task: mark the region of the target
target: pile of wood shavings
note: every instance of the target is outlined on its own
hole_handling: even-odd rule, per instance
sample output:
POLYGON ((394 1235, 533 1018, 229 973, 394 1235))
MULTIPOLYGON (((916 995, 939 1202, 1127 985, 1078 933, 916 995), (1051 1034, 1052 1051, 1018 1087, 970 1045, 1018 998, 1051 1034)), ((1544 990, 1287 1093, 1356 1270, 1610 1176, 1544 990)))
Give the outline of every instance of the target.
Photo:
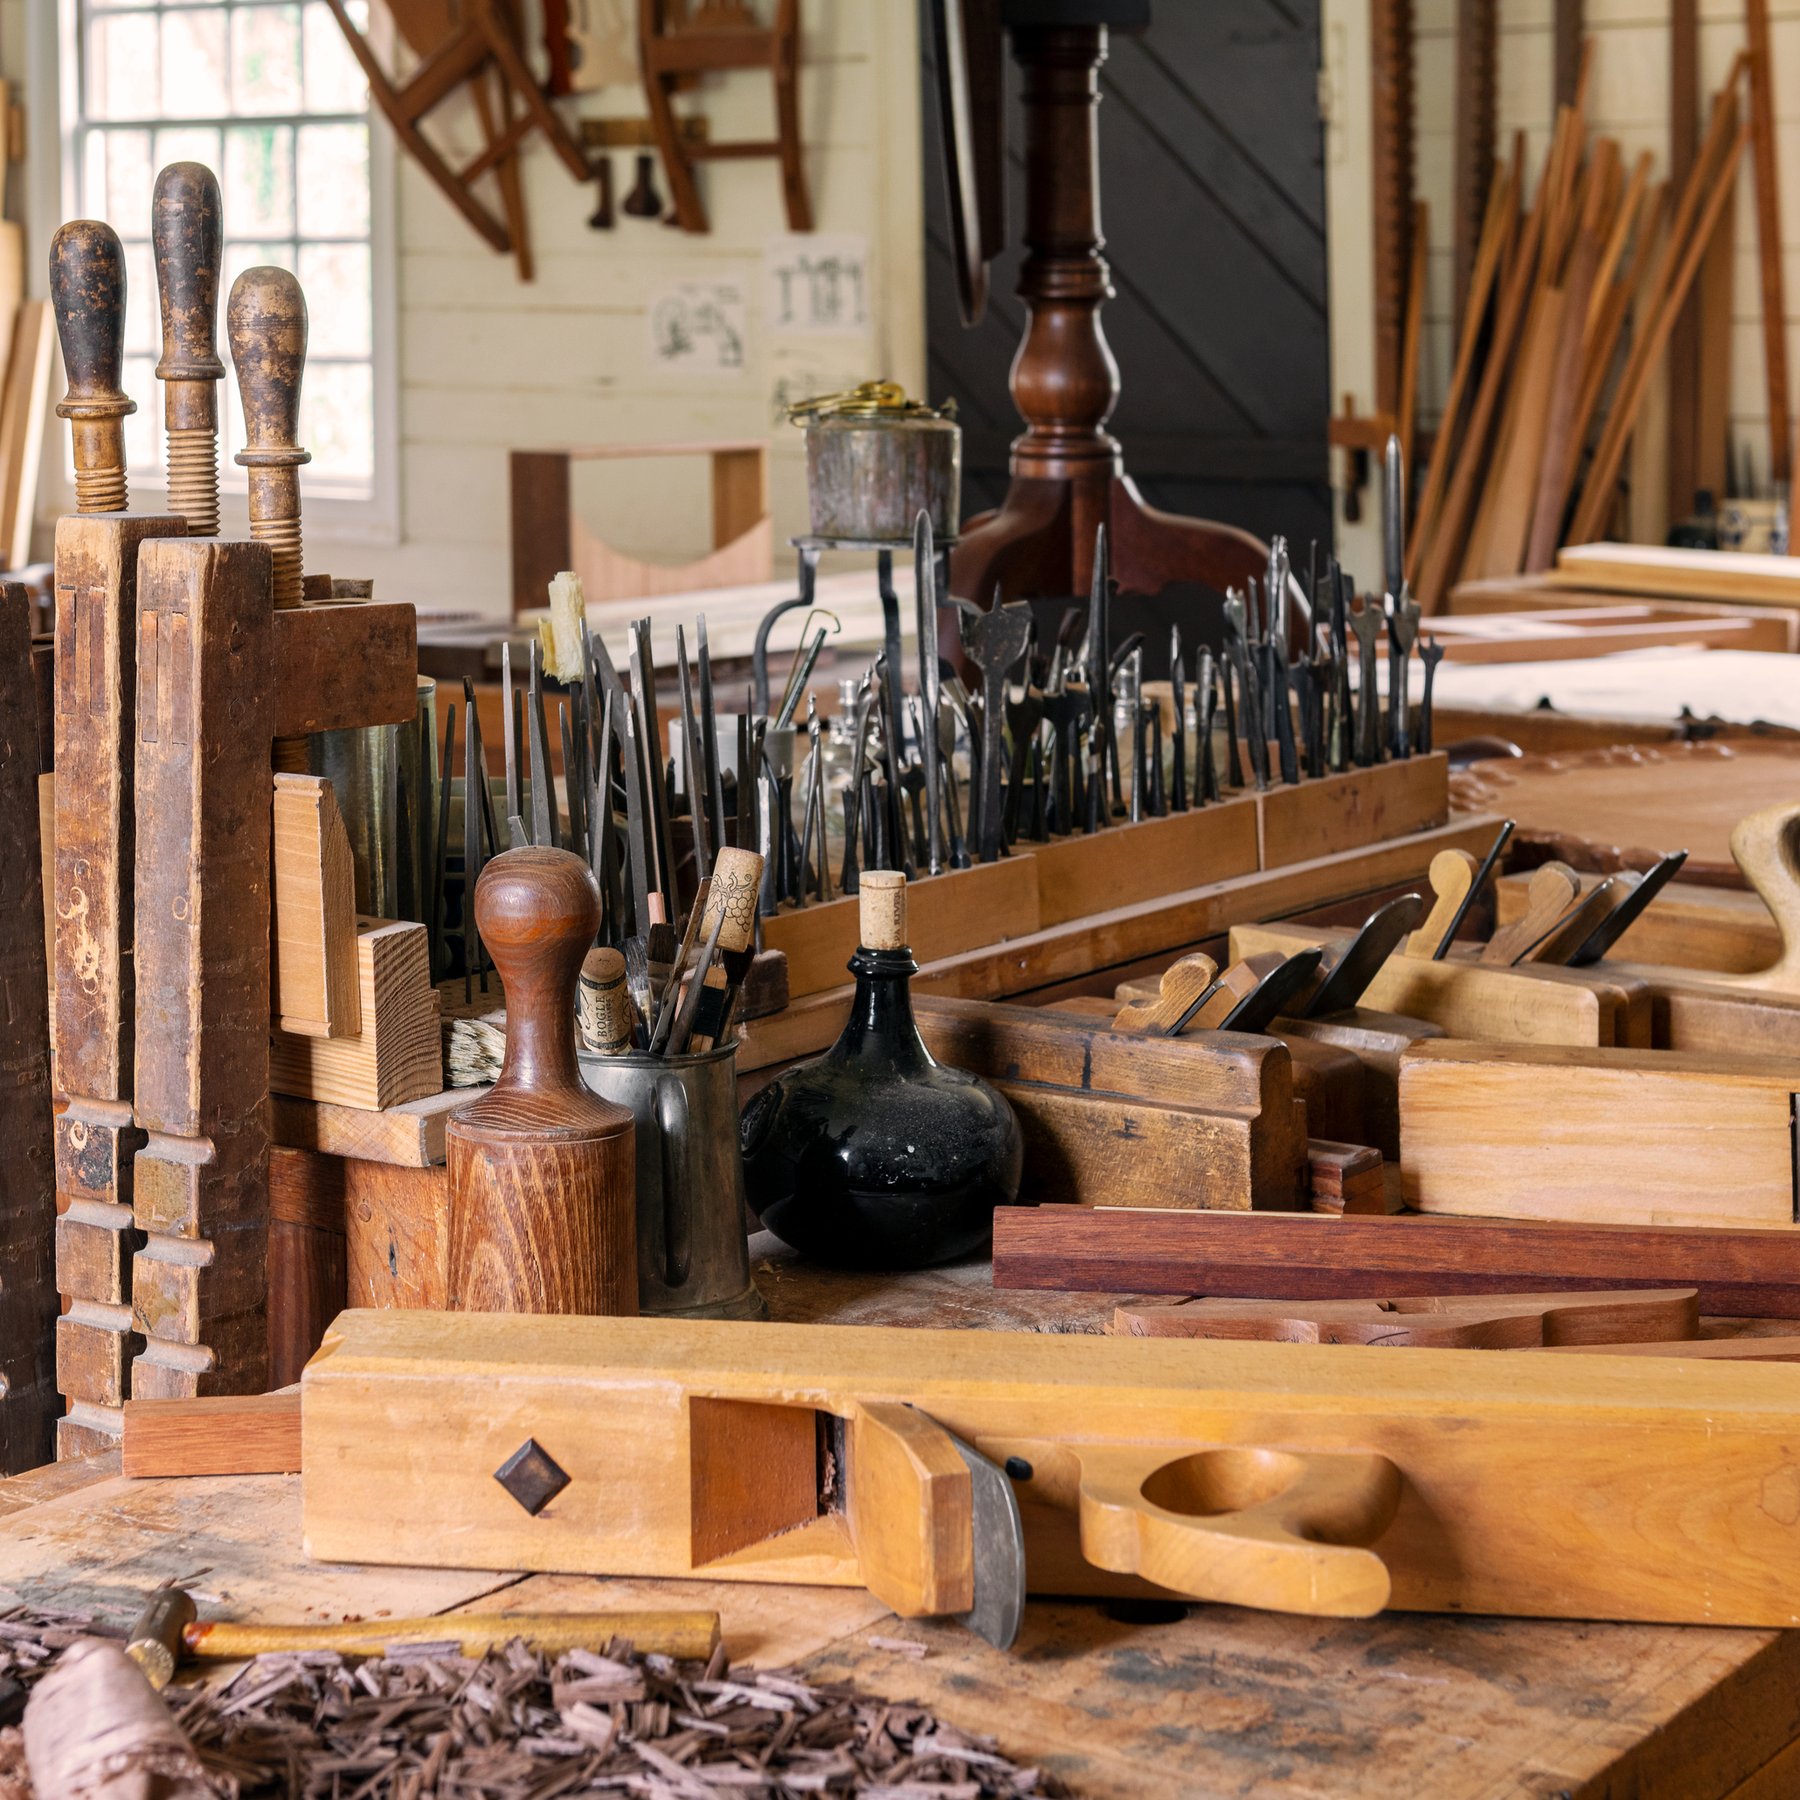
MULTIPOLYGON (((222 1689, 171 1690, 166 1697, 221 1795, 236 1800, 283 1794, 318 1800, 537 1800, 598 1793, 646 1795, 655 1800, 788 1800, 788 1796, 860 1796, 864 1800, 1052 1800, 1069 1792, 1052 1774, 1012 1763, 988 1739, 963 1733, 913 1703, 891 1704, 838 1684, 811 1683, 788 1672, 729 1671, 722 1649, 706 1664, 636 1654, 618 1642, 603 1656, 577 1650, 552 1660, 516 1642, 477 1661, 448 1646, 412 1646, 378 1659, 348 1661, 332 1652, 258 1656, 222 1689)), ((59 1615, 50 1625, 60 1636, 72 1623, 59 1615)))
POLYGON ((100 1636, 121 1638, 124 1634, 95 1621, 89 1614, 18 1606, 0 1612, 0 1800, 32 1800, 32 1789, 26 1773, 22 1736, 16 1725, 31 1686, 48 1671, 61 1651, 82 1639, 100 1636))

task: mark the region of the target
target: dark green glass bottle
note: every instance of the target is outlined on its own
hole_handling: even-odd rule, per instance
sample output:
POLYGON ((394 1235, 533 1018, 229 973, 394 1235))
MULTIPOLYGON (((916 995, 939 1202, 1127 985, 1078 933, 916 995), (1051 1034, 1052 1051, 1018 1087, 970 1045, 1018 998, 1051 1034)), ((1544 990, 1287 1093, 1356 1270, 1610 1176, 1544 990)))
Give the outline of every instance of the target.
POLYGON ((906 945, 904 877, 872 870, 860 878, 862 944, 847 965, 857 980, 850 1019, 826 1055, 791 1069, 752 1098, 742 1114, 741 1133, 750 1202, 767 1228, 803 1254, 839 1266, 895 1270, 930 1266, 974 1250, 991 1236, 993 1208, 1017 1200, 1023 1151, 1017 1122, 1005 1098, 978 1076, 936 1063, 920 1038, 911 1010, 910 981, 918 966, 906 945))

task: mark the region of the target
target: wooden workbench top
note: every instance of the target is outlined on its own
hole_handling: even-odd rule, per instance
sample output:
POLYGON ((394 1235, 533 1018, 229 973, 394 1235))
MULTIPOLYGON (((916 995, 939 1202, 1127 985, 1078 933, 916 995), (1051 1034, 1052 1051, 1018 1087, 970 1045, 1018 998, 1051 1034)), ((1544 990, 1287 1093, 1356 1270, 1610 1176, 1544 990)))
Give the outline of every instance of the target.
MULTIPOLYGON (((1434 1796, 1441 1800, 1510 1795, 1766 1800, 1800 1786, 1800 1633, 1389 1615, 1366 1621, 1312 1620, 1214 1607, 1032 1602, 1015 1649, 1001 1654, 956 1626, 897 1621, 862 1591, 317 1565, 300 1554, 298 1476, 129 1482, 116 1475, 116 1456, 0 1482, 0 1607, 15 1601, 90 1610, 123 1627, 154 1585, 181 1580, 212 1616, 299 1621, 426 1613, 464 1605, 497 1612, 662 1605, 717 1607, 733 1660, 799 1664, 810 1678, 851 1680, 882 1697, 923 1701, 963 1728, 996 1734, 1010 1755, 1050 1766, 1082 1796, 1434 1796), (888 1647, 902 1638, 925 1647, 920 1659, 888 1647)), ((898 1279, 822 1273, 758 1238, 756 1274, 778 1320, 1081 1332, 1098 1330, 1122 1295, 995 1293, 980 1262, 898 1279)))

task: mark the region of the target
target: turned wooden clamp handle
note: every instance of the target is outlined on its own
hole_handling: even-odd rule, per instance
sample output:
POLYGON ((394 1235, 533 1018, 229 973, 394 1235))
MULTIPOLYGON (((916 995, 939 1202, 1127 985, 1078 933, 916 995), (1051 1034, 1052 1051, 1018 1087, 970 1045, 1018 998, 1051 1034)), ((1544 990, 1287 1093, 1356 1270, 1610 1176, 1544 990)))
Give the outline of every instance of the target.
POLYGON ((310 453, 297 445, 299 406, 308 335, 308 315, 303 291, 291 272, 267 265, 245 270, 233 284, 227 305, 227 332, 244 413, 245 446, 234 459, 248 471, 248 506, 252 537, 271 544, 274 567, 274 605, 279 609, 303 603, 303 563, 299 466, 310 460, 310 453))
POLYGON ((219 530, 217 385, 225 369, 217 352, 216 333, 222 241, 222 202, 214 172, 197 162, 177 162, 159 173, 153 195, 152 240, 161 316, 162 354, 154 374, 164 383, 164 415, 170 509, 186 518, 191 536, 214 536, 219 530))
POLYGON ((1316 1616, 1368 1617, 1387 1604, 1391 1585, 1386 1564, 1368 1547, 1390 1524, 1401 1496, 1399 1474, 1389 1459, 1372 1452, 1299 1453, 1237 1446, 1206 1449, 1147 1468, 1143 1449, 1081 1446, 1077 1505, 1083 1556, 1096 1567, 1139 1576, 1169 1591, 1212 1602, 1316 1616))
POLYGON ((61 225, 52 238, 49 263, 50 291, 69 388, 55 411, 70 422, 78 513, 90 514, 124 511, 129 503, 122 419, 137 409, 121 388, 126 287, 123 251, 116 231, 100 221, 74 220, 61 225))
POLYGON ((601 917, 600 889, 583 858, 550 847, 525 847, 498 855, 483 869, 474 893, 475 922, 500 974, 507 1000, 506 1052, 501 1075, 490 1092, 455 1113, 447 1124, 451 1306, 467 1310, 633 1315, 638 1311, 634 1129, 631 1112, 600 1099, 580 1079, 575 1038, 576 985, 601 917))

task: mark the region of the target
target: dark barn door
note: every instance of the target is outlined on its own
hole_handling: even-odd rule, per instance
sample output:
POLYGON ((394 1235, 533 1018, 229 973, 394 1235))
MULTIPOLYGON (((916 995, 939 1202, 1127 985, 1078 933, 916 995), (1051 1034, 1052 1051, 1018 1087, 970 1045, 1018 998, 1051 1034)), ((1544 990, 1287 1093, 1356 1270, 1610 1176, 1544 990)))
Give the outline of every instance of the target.
MULTIPOLYGON (((1331 529, 1325 428, 1330 407, 1322 135, 1318 112, 1319 0, 1154 0, 1150 27, 1140 34, 1114 33, 1104 68, 1099 123, 1102 227, 1115 295, 1103 308, 1103 326, 1119 366, 1122 394, 1109 428, 1123 446, 1125 466, 1151 505, 1288 537, 1301 568, 1310 538, 1328 546, 1331 529)), ((1008 442, 1022 429, 1006 379, 1025 321, 1016 286, 1023 201, 1016 67, 1008 56, 1008 251, 993 266, 990 302, 982 324, 966 331, 957 312, 929 26, 923 31, 929 397, 956 396, 964 429, 964 518, 999 504, 1006 490, 1008 442)))

